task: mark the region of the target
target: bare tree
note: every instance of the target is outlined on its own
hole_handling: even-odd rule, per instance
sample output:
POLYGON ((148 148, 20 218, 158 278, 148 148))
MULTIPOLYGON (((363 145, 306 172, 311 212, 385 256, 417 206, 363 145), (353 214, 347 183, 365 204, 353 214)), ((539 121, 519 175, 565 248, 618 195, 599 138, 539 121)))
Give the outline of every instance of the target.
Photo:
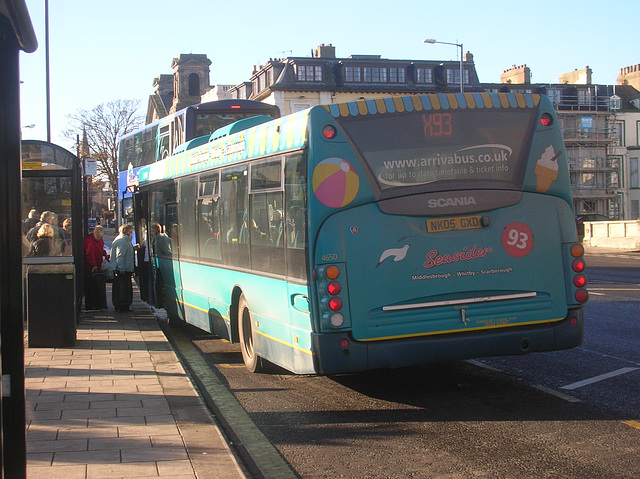
POLYGON ((98 175, 106 177, 114 191, 117 190, 118 180, 118 138, 142 126, 144 118, 138 112, 140 101, 136 100, 118 100, 98 105, 90 111, 80 109, 76 113, 67 115, 71 126, 63 135, 75 143, 77 138, 82 139, 85 130, 89 151, 84 153, 97 160, 98 175))

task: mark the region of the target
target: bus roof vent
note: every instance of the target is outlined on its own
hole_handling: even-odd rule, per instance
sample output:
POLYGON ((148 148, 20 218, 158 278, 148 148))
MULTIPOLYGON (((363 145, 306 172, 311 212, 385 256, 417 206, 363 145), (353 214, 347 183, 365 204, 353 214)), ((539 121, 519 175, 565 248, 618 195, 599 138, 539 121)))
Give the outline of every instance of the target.
POLYGON ((209 136, 201 136, 188 141, 184 143, 179 145, 174 149, 173 153, 174 155, 193 148, 206 144, 209 140, 209 136))
POLYGON ((265 115, 260 115, 240 120, 236 122, 218 129, 209 137, 209 142, 213 141, 222 137, 230 135, 273 120, 273 118, 265 115))

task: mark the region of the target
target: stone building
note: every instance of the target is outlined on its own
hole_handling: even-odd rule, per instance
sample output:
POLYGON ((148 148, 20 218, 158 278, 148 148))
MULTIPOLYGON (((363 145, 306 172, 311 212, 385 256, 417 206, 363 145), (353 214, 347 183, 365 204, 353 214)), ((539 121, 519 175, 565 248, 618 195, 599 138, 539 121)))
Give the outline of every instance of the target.
MULTIPOLYGON (((460 92, 460 61, 386 59, 378 55, 351 55, 347 57, 337 57, 335 46, 322 44, 315 49, 310 57, 290 57, 283 59, 271 59, 264 65, 254 68, 249 80, 230 89, 227 93, 233 98, 245 98, 277 105, 283 114, 289 114, 319 104, 328 104, 374 97, 438 92, 460 92)), ((465 91, 482 91, 475 68, 472 54, 467 52, 464 57, 462 73, 465 91)))
POLYGON ((249 99, 277 105, 284 115, 314 106, 375 97, 442 92, 459 92, 461 75, 465 92, 536 92, 548 94, 555 106, 563 132, 569 162, 576 214, 598 213, 614 219, 637 219, 640 215, 640 191, 638 167, 640 146, 640 65, 621 68, 617 85, 592 85, 592 71, 589 67, 562 74, 555 84, 531 84, 531 69, 526 65, 514 66, 500 74, 500 83, 481 83, 477 75, 473 55, 467 52, 461 61, 387 59, 377 55, 353 55, 338 58, 335 46, 322 43, 307 57, 291 57, 270 60, 263 65, 254 66, 249 79, 235 85, 209 85, 210 62, 204 54, 182 54, 172 62, 173 75, 161 75, 154 80, 154 95, 150 96, 147 123, 192 104, 226 98, 249 99))
POLYGON ((211 62, 205 54, 181 54, 172 60, 173 75, 163 74, 155 78, 153 82, 154 94, 150 96, 147 111, 146 120, 147 124, 191 105, 200 103, 202 97, 212 88, 210 84, 210 68, 211 62))

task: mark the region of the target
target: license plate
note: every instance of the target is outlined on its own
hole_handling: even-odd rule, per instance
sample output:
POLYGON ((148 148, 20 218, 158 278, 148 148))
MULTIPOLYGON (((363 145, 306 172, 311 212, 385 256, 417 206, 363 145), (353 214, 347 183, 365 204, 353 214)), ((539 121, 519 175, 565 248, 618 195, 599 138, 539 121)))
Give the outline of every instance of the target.
POLYGON ((463 217, 459 217, 438 219, 426 220, 427 232, 432 233, 460 230, 464 230, 482 228, 482 216, 465 216, 463 217))

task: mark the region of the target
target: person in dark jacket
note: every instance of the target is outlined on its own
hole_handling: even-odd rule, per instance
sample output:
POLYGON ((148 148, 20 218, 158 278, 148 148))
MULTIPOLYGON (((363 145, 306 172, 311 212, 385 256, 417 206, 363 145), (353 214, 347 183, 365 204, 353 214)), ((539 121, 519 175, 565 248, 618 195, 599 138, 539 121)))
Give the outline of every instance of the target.
POLYGON ((52 227, 53 235, 54 247, 57 251, 53 255, 57 255, 60 253, 64 252, 64 246, 66 245, 64 231, 58 227, 58 218, 56 213, 51 211, 44 211, 41 215, 38 223, 26 233, 26 238, 32 243, 36 241, 39 228, 44 224, 48 224, 52 227))
POLYGON ((27 217, 23 222, 23 234, 27 234, 38 222, 38 218, 39 218, 37 210, 33 207, 29 212, 27 217))
POLYGON ((26 256, 32 257, 55 256, 60 252, 56 250, 54 239, 54 232, 52 227, 49 223, 45 223, 38 228, 36 240, 32 242, 30 251, 26 256))

